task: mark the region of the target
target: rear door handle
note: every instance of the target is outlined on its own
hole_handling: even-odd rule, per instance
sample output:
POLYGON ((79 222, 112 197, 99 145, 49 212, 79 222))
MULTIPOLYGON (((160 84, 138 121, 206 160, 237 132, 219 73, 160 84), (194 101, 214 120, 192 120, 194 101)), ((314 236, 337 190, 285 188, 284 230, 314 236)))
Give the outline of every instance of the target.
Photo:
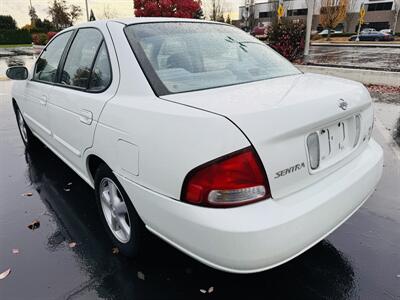
POLYGON ((42 95, 39 100, 40 104, 45 106, 47 103, 47 96, 43 95, 42 95))
POLYGON ((81 122, 85 124, 90 125, 92 123, 93 117, 93 116, 92 112, 84 109, 82 109, 79 117, 80 121, 81 122))

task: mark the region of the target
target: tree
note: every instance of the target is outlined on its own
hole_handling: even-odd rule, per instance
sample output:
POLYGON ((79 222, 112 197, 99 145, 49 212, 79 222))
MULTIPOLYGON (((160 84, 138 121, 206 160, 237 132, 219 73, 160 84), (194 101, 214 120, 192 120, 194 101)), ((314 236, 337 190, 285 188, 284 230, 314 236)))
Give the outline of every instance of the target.
POLYGON ((222 14, 221 14, 218 16, 217 17, 216 21, 224 23, 225 21, 224 15, 222 14))
POLYGON ((69 17, 71 25, 82 15, 82 11, 81 7, 80 7, 76 5, 72 4, 70 7, 69 13, 69 17))
POLYGON ((36 30, 39 32, 45 32, 54 31, 55 29, 54 25, 49 20, 45 19, 43 19, 43 21, 39 18, 38 18, 35 23, 36 30))
POLYGON ((140 17, 168 17, 189 18, 193 18, 199 16, 199 9, 201 9, 201 0, 134 0, 135 16, 140 17))
POLYGON ((203 11, 201 7, 199 7, 199 8, 195 13, 193 17, 195 19, 204 19, 204 15, 203 11))
POLYGON ((228 24, 231 24, 232 22, 229 14, 228 13, 226 20, 224 21, 228 24))
POLYGON ((0 15, 0 28, 3 29, 8 29, 13 30, 17 29, 16 21, 10 16, 0 15))
POLYGON ((29 9, 29 14, 31 21, 31 25, 34 29, 36 21, 38 18, 38 16, 37 16, 35 8, 32 6, 30 6, 29 9))
POLYGON ((49 8, 49 15, 51 16, 53 25, 57 30, 71 26, 72 26, 75 21, 82 15, 82 11, 80 7, 76 5, 71 5, 68 7, 65 0, 53 0, 53 4, 49 8))
POLYGON ((395 0, 394 3, 394 7, 395 13, 393 27, 393 31, 394 35, 396 33, 396 29, 399 17, 400 9, 400 0, 395 0))
POLYGON ((331 30, 336 28, 339 24, 341 22, 345 19, 347 10, 347 0, 322 0, 321 4, 320 15, 320 22, 324 28, 328 28, 328 33, 327 40, 331 40, 330 39, 331 30))
POLYGON ((116 16, 116 12, 115 10, 111 10, 110 5, 108 4, 103 6, 103 18, 106 19, 111 19, 115 17, 116 16))
POLYGON ((291 61, 295 61, 300 58, 303 54, 305 43, 305 35, 306 27, 303 21, 293 22, 287 18, 282 18, 279 22, 276 18, 267 28, 266 33, 268 44, 278 52, 286 58, 291 61))
POLYGON ((226 8, 225 7, 225 1, 223 0, 209 0, 211 1, 207 1, 208 10, 210 11, 210 15, 209 16, 212 21, 221 21, 221 15, 223 16, 224 13, 226 8))
POLYGON ((357 4, 359 4, 359 1, 357 0, 348 0, 347 4, 346 17, 346 31, 349 32, 353 32, 350 27, 350 24, 353 24, 359 18, 359 14, 360 13, 356 12, 357 4))

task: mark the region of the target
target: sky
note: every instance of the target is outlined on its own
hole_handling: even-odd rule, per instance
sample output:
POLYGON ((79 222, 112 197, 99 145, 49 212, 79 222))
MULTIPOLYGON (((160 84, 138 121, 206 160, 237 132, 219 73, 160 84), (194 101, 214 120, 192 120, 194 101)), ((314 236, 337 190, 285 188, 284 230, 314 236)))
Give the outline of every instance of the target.
MULTIPOLYGON (((18 27, 22 27, 26 24, 30 23, 30 19, 28 15, 29 3, 31 1, 33 6, 36 10, 37 15, 42 19, 45 18, 49 18, 48 13, 48 7, 52 0, 0 0, 0 15, 10 15, 16 19, 18 27)), ((106 11, 113 16, 111 17, 129 17, 133 16, 133 0, 88 0, 89 10, 92 9, 97 19, 103 19, 106 11)), ((236 19, 238 15, 238 7, 242 0, 221 0, 224 1, 228 12, 230 13, 231 19, 236 19)), ((68 5, 72 4, 79 5, 82 9, 83 14, 78 22, 84 22, 86 19, 85 0, 67 0, 68 5)), ((203 3, 207 3, 208 0, 203 0, 203 3)))

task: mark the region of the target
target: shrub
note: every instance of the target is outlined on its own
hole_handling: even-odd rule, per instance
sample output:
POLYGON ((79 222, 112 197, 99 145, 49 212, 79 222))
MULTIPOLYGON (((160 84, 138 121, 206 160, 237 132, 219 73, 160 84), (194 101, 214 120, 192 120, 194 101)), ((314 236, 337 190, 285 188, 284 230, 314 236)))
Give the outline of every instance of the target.
POLYGON ((28 44, 32 43, 31 33, 30 35, 29 31, 20 29, 12 30, 8 30, 0 29, 0 44, 28 44))
POLYGON ((280 23, 276 21, 271 25, 267 27, 266 33, 267 37, 267 41, 272 48, 273 48, 283 56, 289 60, 294 61, 302 57, 304 51, 305 37, 305 26, 304 22, 293 22, 287 19, 281 19, 280 23))
POLYGON ((47 42, 51 40, 57 33, 58 32, 51 31, 49 32, 47 32, 47 42))
POLYGON ((43 33, 34 33, 36 34, 32 34, 32 40, 35 45, 46 45, 48 41, 48 39, 47 34, 43 33))

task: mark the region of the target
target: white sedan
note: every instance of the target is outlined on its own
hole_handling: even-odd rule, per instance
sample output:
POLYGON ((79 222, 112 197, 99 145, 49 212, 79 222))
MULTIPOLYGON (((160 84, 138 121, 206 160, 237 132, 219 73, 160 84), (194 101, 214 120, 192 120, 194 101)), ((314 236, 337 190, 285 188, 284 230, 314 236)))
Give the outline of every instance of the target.
POLYGON ((42 52, 31 71, 21 67, 12 67, 6 72, 11 79, 18 79, 12 89, 12 101, 23 141, 30 151, 38 151, 37 142, 41 141, 56 154, 94 189, 105 228, 113 243, 126 255, 135 256, 143 245, 143 238, 146 228, 183 252, 214 268, 234 273, 252 273, 275 267, 297 256, 323 239, 349 218, 368 199, 380 179, 382 170, 382 149, 371 137, 373 125, 373 110, 370 96, 366 88, 359 83, 337 78, 303 73, 263 43, 230 25, 196 20, 152 18, 132 18, 118 20, 98 21, 65 29, 52 39, 42 52))

